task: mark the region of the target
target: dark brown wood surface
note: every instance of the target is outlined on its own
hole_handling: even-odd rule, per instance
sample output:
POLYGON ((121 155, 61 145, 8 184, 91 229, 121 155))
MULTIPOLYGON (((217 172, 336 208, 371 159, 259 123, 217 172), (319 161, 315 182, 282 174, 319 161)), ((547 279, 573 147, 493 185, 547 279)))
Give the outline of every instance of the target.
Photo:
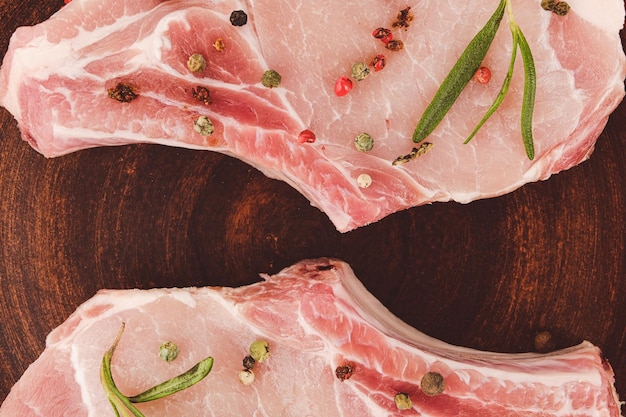
MULTIPOLYGON (((612 116, 590 160, 547 181, 530 184, 506 196, 464 205, 449 203, 420 207, 392 215, 380 222, 346 234, 339 234, 324 214, 286 184, 268 178, 236 159, 213 153, 146 145, 86 150, 56 159, 45 159, 20 139, 16 123, 7 111, 0 110, 0 401, 43 349, 46 335, 100 288, 138 288, 211 285, 236 286, 258 281, 257 273, 273 273, 304 258, 332 256, 349 262, 368 289, 399 317, 429 335, 460 346, 504 352, 532 351, 535 332, 548 329, 555 335, 559 349, 586 339, 601 347, 616 372, 618 393, 626 395, 626 105, 622 105, 612 116)), ((0 50, 4 56, 10 35, 17 26, 38 23, 62 6, 62 0, 14 1, 0 0, 0 50)))

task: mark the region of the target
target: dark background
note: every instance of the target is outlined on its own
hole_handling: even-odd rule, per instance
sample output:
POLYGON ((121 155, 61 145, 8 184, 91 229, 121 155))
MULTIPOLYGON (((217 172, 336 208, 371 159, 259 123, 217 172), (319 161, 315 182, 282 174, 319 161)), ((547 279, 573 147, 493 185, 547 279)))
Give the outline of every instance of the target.
MULTIPOLYGON (((545 182, 530 184, 506 196, 467 204, 441 203, 400 212, 377 223, 345 234, 338 233, 324 214, 286 184, 268 178, 240 161, 214 153, 146 145, 86 150, 56 159, 45 159, 20 139, 15 120, 4 108, 0 112, 0 401, 44 348, 45 336, 100 288, 118 288, 215 285, 236 286, 258 281, 258 272, 274 273, 304 258, 330 256, 348 261, 367 288, 396 315, 429 335, 457 345, 501 352, 532 352, 534 335, 541 330, 552 331, 560 349, 587 340, 601 347, 616 372, 618 392, 626 398, 626 106, 622 104, 612 116, 590 160, 545 182)), ((12 1, 0 0, 0 51, 4 56, 10 35, 17 26, 38 23, 62 6, 62 0, 12 1)))

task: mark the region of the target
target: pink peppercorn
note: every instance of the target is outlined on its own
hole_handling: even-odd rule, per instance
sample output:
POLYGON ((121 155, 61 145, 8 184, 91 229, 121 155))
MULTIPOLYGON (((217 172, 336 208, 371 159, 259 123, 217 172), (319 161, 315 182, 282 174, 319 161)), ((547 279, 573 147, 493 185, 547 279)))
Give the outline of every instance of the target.
POLYGON ((298 142, 301 143, 311 143, 315 142, 316 138, 316 135, 310 130, 306 129, 301 132, 300 133, 298 137, 298 142))
POLYGON ((334 89, 336 95, 341 97, 346 95, 351 91, 353 87, 353 83, 352 82, 348 77, 342 76, 337 80, 335 84, 334 89))
POLYGON ((491 77, 491 71, 486 67, 481 67, 476 71, 475 76, 476 81, 477 81, 482 84, 486 84, 490 81, 491 77))

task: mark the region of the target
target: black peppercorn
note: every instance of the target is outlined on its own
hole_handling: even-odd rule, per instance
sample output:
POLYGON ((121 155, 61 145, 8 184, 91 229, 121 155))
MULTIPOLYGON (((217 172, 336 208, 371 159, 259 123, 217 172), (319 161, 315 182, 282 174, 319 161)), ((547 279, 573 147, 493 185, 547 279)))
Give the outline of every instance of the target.
POLYGON ((231 13, 230 17, 230 21, 233 26, 242 26, 246 24, 247 22, 247 15, 244 11, 240 10, 236 10, 231 13))
POLYGON ((249 356, 245 356, 243 360, 243 367, 247 370, 253 369, 256 361, 255 360, 252 356, 248 355, 249 356))
POLYGON ((335 375, 339 380, 344 381, 348 379, 352 376, 353 372, 353 370, 352 366, 348 364, 343 366, 338 366, 335 371, 335 375))

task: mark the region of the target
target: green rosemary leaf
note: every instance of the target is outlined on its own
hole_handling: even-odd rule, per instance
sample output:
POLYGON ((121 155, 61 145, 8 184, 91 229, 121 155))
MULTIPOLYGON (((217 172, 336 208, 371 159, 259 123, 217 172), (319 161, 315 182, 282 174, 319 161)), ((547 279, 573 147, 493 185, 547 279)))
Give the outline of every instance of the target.
POLYGON ((496 34, 504 14, 505 7, 507 0, 501 0, 499 6, 484 26, 470 42, 442 83, 431 102, 427 107, 417 125, 412 137, 413 142, 418 143, 430 135, 450 109, 462 91, 472 78, 482 62, 496 34))
POLYGON ((491 116, 498 108, 503 101, 508 91, 513 74, 514 68, 514 64, 516 59, 517 53, 517 40, 516 36, 513 36, 513 45, 511 58, 509 68, 499 93, 491 106, 486 113, 482 120, 481 120, 473 131, 464 142, 466 145, 473 138, 483 125, 491 116))
POLYGON ((123 323, 112 346, 104 354, 101 367, 100 374, 101 383, 109 401, 111 404, 117 417, 145 417, 117 388, 113 379, 111 369, 111 363, 114 352, 120 340, 126 325, 123 323), (119 410, 121 410, 121 416, 119 410))
POLYGON ((524 71, 525 77, 521 116, 521 127, 522 137, 528 159, 533 160, 535 155, 532 128, 532 120, 535 100, 536 86, 536 71, 533 56, 529 45, 519 26, 513 22, 511 28, 518 43, 523 61, 524 71))
POLYGON ((129 401, 136 403, 151 401, 168 396, 192 386, 206 377, 211 370, 213 365, 213 357, 208 357, 198 363, 186 372, 151 388, 133 397, 129 397, 129 401))

